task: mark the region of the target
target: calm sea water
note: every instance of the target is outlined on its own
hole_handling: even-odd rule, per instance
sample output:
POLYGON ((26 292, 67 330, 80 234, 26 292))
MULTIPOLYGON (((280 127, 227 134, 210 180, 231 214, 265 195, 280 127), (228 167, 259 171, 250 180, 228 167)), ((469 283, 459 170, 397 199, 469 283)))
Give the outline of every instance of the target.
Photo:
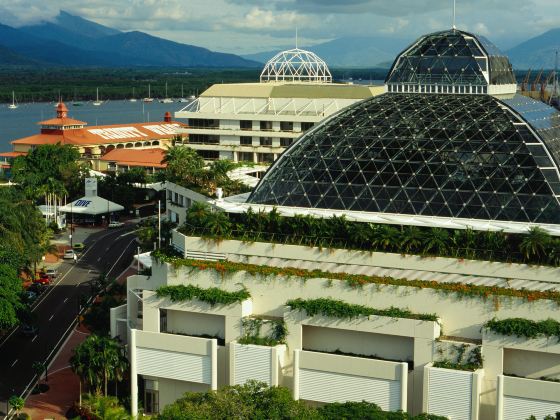
MULTIPOLYGON (((173 113, 185 107, 188 103, 171 103, 165 104, 157 102, 145 103, 139 100, 138 102, 120 101, 108 101, 99 106, 93 106, 91 102, 84 102, 82 106, 74 106, 70 103, 66 103, 70 117, 87 122, 89 126, 96 125, 119 124, 150 121, 154 122, 163 121, 164 113, 168 111, 173 113)), ((7 104, 0 104, 0 152, 12 151, 11 141, 20 138, 40 133, 40 128, 36 123, 56 117, 55 103, 21 103, 17 109, 9 109, 7 104)))

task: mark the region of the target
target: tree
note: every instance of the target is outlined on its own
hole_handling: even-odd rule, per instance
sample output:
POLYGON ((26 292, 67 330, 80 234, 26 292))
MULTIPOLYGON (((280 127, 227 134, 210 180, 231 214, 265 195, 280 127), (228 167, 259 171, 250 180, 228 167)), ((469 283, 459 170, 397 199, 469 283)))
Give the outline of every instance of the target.
POLYGON ((83 342, 74 349, 74 353, 70 361, 71 368, 80 378, 80 394, 81 392, 81 382, 83 381, 98 392, 103 388, 103 395, 107 395, 107 385, 109 380, 118 380, 123 377, 123 373, 128 367, 128 361, 124 354, 124 349, 118 341, 113 339, 92 334, 83 342))
POLYGON ((401 238, 400 238, 402 250, 405 253, 416 253, 421 248, 422 244, 422 237, 423 237, 421 229, 415 226, 406 226, 401 232, 401 238))
POLYGON ((204 167, 204 160, 194 149, 184 146, 175 146, 167 149, 163 162, 167 164, 166 171, 166 179, 173 182, 178 183, 196 184, 198 178, 199 178, 204 167))
POLYGON ((25 401, 24 399, 19 396, 15 395, 13 395, 9 398, 8 402, 11 407, 15 410, 16 410, 16 414, 20 415, 19 414, 19 411, 24 407, 25 401))
POLYGON ((539 261, 546 255, 545 250, 547 246, 551 243, 551 236, 545 231, 538 227, 532 227, 523 238, 519 247, 525 258, 528 262, 533 260, 539 261))
POLYGON ((26 155, 15 158, 12 167, 13 179, 29 198, 38 198, 46 192, 56 193, 67 192, 71 197, 76 196, 82 191, 83 179, 87 173, 87 169, 84 163, 80 161, 80 155, 77 149, 70 145, 54 144, 56 145, 41 145, 31 151, 26 155))
POLYGON ((22 289, 21 282, 15 269, 5 264, 0 264, 0 331, 8 329, 12 327, 18 323, 18 312, 23 306, 20 299, 20 294, 22 289))
POLYGON ((430 228, 426 233, 423 240, 424 250, 425 254, 434 254, 438 256, 443 256, 447 254, 448 250, 448 246, 449 234, 447 230, 440 228, 430 228))
POLYGON ((316 410, 307 406, 302 402, 293 400, 291 393, 287 388, 275 387, 268 387, 263 383, 250 381, 243 385, 229 386, 213 392, 199 393, 187 393, 173 404, 167 406, 158 418, 168 420, 207 419, 224 420, 234 418, 239 420, 252 419, 320 419, 316 410))

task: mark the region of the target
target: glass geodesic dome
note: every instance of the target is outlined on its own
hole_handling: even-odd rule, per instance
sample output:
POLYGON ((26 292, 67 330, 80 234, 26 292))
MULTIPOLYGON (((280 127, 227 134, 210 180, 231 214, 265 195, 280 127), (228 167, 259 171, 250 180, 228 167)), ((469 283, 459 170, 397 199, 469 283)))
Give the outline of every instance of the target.
POLYGON ((312 52, 297 48, 280 52, 267 62, 261 73, 260 78, 260 82, 273 82, 277 81, 300 82, 327 83, 332 83, 332 76, 326 63, 312 52))
POLYGON ((515 94, 515 82, 509 60, 485 39, 456 29, 423 36, 397 57, 387 78, 388 93, 351 105, 304 134, 275 162, 248 198, 248 203, 288 207, 340 210, 354 212, 435 217, 456 219, 549 224, 560 224, 560 113, 546 104, 515 94))

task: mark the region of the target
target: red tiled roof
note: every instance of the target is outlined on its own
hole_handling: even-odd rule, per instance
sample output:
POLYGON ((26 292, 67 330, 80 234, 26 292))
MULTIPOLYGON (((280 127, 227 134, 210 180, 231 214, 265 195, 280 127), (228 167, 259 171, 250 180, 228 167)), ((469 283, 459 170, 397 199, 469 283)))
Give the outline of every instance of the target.
POLYGON ((147 122, 145 123, 139 123, 97 126, 86 127, 79 129, 73 129, 65 130, 60 133, 44 133, 19 139, 12 141, 12 144, 37 145, 42 144, 55 144, 57 143, 79 145, 97 145, 126 142, 149 141, 163 139, 169 139, 175 135, 175 130, 186 126, 185 124, 177 122, 147 122))
POLYGON ((23 156, 27 155, 27 152, 1 152, 0 155, 0 157, 14 158, 19 156, 23 156))
POLYGON ((122 149, 113 149, 101 157, 101 160, 115 162, 119 165, 162 168, 166 168, 166 164, 162 162, 165 156, 165 150, 160 148, 148 149, 134 149, 124 148, 122 149))
POLYGON ((84 122, 70 118, 65 117, 63 118, 55 118, 39 122, 38 125, 64 126, 79 125, 83 126, 88 124, 84 122))

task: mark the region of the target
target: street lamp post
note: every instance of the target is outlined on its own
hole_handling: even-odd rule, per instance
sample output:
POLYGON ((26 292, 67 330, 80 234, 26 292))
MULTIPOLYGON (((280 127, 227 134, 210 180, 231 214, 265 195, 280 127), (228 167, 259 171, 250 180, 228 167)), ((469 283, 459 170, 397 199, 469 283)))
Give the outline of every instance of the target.
POLYGON ((70 205, 70 210, 71 208, 70 214, 71 218, 70 219, 70 232, 69 236, 70 242, 70 247, 73 248, 73 202, 71 202, 70 205))

